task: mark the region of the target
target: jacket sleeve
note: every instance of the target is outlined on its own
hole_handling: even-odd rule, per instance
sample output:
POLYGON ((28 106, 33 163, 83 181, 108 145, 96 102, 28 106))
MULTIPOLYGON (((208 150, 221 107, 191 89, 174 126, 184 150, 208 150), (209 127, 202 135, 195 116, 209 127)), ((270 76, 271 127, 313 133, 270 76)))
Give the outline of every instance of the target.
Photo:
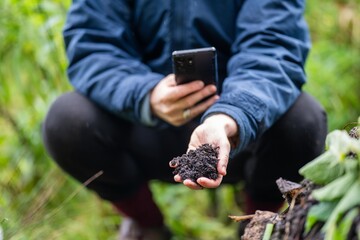
POLYGON ((63 33, 69 63, 68 70, 68 76, 71 83, 77 91, 87 96, 101 106, 117 115, 132 121, 141 121, 142 102, 148 93, 164 76, 160 74, 152 72, 150 68, 142 63, 140 51, 132 30, 131 29, 131 13, 128 1, 112 0, 74 0, 68 14, 66 23, 63 33))
POLYGON ((297 98, 306 79, 304 66, 310 45, 308 30, 303 17, 304 0, 246 0, 237 16, 236 29, 236 34, 232 48, 233 55, 228 64, 228 76, 224 81, 220 100, 215 104, 204 114, 203 119, 212 114, 220 112, 228 114, 236 120, 239 128, 239 146, 232 150, 232 155, 243 149, 271 126, 284 114, 297 98))

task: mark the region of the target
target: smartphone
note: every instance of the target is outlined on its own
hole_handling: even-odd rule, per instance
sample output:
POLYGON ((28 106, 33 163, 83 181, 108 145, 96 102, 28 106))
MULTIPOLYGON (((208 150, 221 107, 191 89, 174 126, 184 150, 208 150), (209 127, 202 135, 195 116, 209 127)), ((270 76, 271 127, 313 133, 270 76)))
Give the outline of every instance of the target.
POLYGON ((200 48, 184 50, 174 51, 172 54, 173 70, 175 75, 175 79, 177 84, 182 84, 190 82, 196 80, 202 80, 206 85, 211 84, 217 85, 218 80, 217 59, 217 55, 215 47, 210 47, 206 48, 200 48))

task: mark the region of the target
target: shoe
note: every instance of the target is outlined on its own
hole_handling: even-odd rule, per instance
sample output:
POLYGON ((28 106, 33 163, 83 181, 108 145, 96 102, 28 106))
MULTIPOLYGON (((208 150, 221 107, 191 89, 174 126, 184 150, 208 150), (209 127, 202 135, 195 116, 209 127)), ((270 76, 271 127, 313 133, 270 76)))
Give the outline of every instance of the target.
POLYGON ((171 232, 169 230, 166 226, 161 227, 145 228, 140 227, 133 219, 124 217, 122 221, 119 234, 119 240, 170 240, 172 236, 171 232))

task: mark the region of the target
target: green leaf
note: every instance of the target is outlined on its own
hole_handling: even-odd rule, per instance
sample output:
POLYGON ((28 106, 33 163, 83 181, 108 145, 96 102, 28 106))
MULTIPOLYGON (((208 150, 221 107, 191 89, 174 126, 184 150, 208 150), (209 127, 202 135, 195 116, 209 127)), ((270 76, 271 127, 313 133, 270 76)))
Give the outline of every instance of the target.
POLYGON ((353 209, 347 213, 340 223, 339 226, 335 232, 335 240, 340 240, 347 239, 348 237, 348 235, 354 220, 359 214, 359 210, 356 208, 353 209))
POLYGON ((264 232, 264 234, 262 240, 269 240, 271 239, 272 231, 273 233, 274 224, 270 223, 267 223, 266 228, 264 232))
POLYGON ((317 184, 323 185, 328 183, 332 181, 340 176, 344 173, 344 167, 336 157, 331 151, 327 151, 315 159, 304 166, 299 170, 299 173, 309 180, 317 184))
POLYGON ((341 216, 343 214, 350 209, 358 205, 360 205, 360 180, 356 180, 358 181, 355 181, 347 192, 339 202, 326 223, 324 226, 323 230, 325 231, 325 240, 333 240, 334 238, 336 226, 337 222, 341 216))
POLYGON ((345 166, 345 171, 348 173, 350 173, 360 176, 359 167, 360 166, 358 162, 354 159, 350 158, 346 158, 346 161, 344 162, 345 166))
POLYGON ((305 233, 307 234, 317 222, 324 222, 328 219, 331 214, 337 203, 335 202, 319 202, 318 204, 314 205, 310 208, 308 213, 307 218, 305 225, 305 233))
POLYGON ((356 178, 355 174, 351 173, 342 176, 336 179, 323 187, 319 189, 317 189, 312 192, 313 197, 319 201, 332 201, 340 198, 344 196, 344 195, 352 185, 356 178))

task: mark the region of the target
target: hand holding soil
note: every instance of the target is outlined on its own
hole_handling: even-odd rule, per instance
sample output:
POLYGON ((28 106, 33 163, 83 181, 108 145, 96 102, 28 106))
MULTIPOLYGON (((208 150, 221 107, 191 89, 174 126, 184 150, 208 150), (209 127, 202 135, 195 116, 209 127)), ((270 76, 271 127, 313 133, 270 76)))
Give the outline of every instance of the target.
MULTIPOLYGON (((235 147, 234 139, 238 139, 238 128, 236 122, 232 118, 227 115, 218 113, 210 116, 194 130, 191 136, 189 144, 188 152, 193 151, 199 152, 198 148, 206 144, 217 149, 216 157, 218 161, 215 167, 217 171, 218 177, 214 179, 202 176, 194 180, 183 178, 177 173, 173 179, 177 182, 182 182, 186 186, 192 189, 213 188, 218 188, 227 172, 227 166, 231 147, 235 147)), ((169 165, 175 168, 175 166, 169 165)))
POLYGON ((175 175, 175 181, 179 182, 184 181, 185 185, 189 186, 189 184, 185 184, 185 180, 186 182, 191 183, 190 186, 195 186, 191 189, 201 189, 204 187, 199 183, 199 179, 206 178, 215 181, 220 178, 222 178, 222 176, 218 174, 217 165, 219 161, 218 157, 218 153, 219 147, 215 148, 209 144, 203 144, 198 148, 194 150, 190 150, 188 153, 178 157, 173 158, 169 163, 170 167, 174 168, 173 174, 175 175))

